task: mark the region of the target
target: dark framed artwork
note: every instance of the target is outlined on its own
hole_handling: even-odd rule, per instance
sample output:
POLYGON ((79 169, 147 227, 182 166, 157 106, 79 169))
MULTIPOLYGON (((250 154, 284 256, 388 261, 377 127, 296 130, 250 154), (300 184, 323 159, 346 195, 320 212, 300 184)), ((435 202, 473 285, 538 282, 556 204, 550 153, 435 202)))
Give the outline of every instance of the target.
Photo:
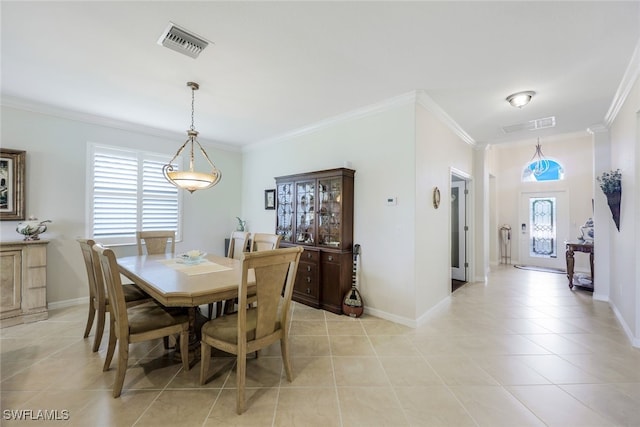
POLYGON ((269 190, 265 190, 265 197, 264 195, 265 201, 265 209, 268 210, 275 210, 275 189, 267 189, 269 190))
POLYGON ((26 151, 20 150, 4 149, 0 149, 0 220, 23 220, 25 217, 25 169, 26 151))

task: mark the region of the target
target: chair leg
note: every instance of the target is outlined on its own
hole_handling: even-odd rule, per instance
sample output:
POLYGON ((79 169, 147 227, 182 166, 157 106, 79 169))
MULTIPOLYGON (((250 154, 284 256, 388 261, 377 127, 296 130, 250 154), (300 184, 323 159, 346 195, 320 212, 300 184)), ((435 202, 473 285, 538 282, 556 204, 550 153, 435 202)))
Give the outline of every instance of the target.
POLYGON ((112 319, 110 314, 110 321, 109 340, 106 357, 104 362, 103 371, 107 371, 110 367, 111 362, 114 354, 117 339, 115 333, 115 323, 112 319))
POLYGON ((106 312, 105 308, 101 308, 99 307, 97 311, 98 318, 97 319, 96 329, 92 351, 96 353, 99 349, 104 331, 106 312))
POLYGON ((290 383, 292 380, 292 368, 289 355, 288 342, 285 336, 280 339, 282 358, 284 366, 287 379, 290 383))
POLYGON ((183 329, 180 335, 180 345, 181 357, 184 371, 189 371, 190 367, 189 362, 189 348, 188 350, 189 342, 189 336, 188 325, 183 328, 183 329))
POLYGON ((213 303, 209 303, 208 306, 208 320, 211 320, 213 317, 213 308, 214 304, 213 303))
POLYGON ((124 382, 126 372, 128 363, 128 349, 129 345, 127 341, 127 343, 120 342, 118 348, 119 346, 119 353, 117 370, 116 377, 114 384, 113 393, 113 397, 116 398, 120 396, 124 382))
POLYGON ((83 337, 87 338, 93 325, 94 320, 96 311, 93 304, 93 301, 89 301, 89 309, 87 321, 83 337))
POLYGON ((246 369, 246 351, 239 351, 237 357, 237 374, 237 414, 240 415, 243 413, 245 404, 245 391, 246 369))
POLYGON ((211 354, 211 347, 207 344, 201 341, 201 357, 200 364, 201 362, 200 371, 200 385, 206 384, 206 376, 208 373, 211 354))

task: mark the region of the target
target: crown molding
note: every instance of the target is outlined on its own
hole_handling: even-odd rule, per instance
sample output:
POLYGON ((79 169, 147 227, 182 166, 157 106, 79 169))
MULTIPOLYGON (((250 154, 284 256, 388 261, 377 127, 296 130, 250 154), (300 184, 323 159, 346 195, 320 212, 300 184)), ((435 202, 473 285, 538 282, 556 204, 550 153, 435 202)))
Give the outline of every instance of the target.
POLYGON ((436 103, 424 90, 419 90, 417 93, 417 103, 432 113, 438 118, 460 138, 469 145, 473 146, 477 145, 476 141, 436 103))
POLYGON ((591 135, 594 135, 600 133, 604 133, 609 131, 609 127, 603 124, 598 124, 589 127, 585 130, 591 135))
POLYGON ((611 127, 617 115, 624 104, 640 74, 640 38, 637 43, 629 64, 624 74, 621 82, 615 94, 611 105, 604 118, 604 124, 607 128, 611 127))
POLYGON ((243 151, 250 151, 283 142, 290 139, 317 132, 336 125, 394 109, 406 105, 415 104, 416 100, 416 91, 412 91, 392 98, 325 119, 304 127, 299 128, 279 135, 244 146, 243 151))
MULTIPOLYGON (((83 123, 96 125, 153 136, 169 139, 185 140, 185 134, 124 121, 62 108, 25 99, 6 95, 2 95, 0 101, 0 105, 4 107, 61 118, 76 121, 83 123)), ((199 141, 207 146, 227 151, 237 152, 241 151, 239 147, 208 140, 199 136, 199 141)))

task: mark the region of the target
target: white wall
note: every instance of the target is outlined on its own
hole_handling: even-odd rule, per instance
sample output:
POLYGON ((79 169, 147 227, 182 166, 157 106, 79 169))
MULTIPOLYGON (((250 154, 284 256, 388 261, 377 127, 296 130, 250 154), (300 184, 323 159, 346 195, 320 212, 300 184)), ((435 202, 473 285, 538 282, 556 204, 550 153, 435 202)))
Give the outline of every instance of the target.
POLYGON ((342 167, 347 160, 355 171, 354 242, 361 245, 361 289, 367 310, 379 311, 379 315, 406 323, 415 319, 414 237, 415 229, 415 102, 407 101, 403 105, 361 117, 340 121, 294 137, 284 139, 278 142, 251 147, 244 152, 243 212, 251 230, 273 232, 275 228, 275 211, 264 211, 263 190, 275 187, 274 176, 342 167), (386 206, 386 197, 397 197, 397 206, 386 206))
MULTIPOLYGON (((451 167, 472 177, 473 148, 464 142, 439 120, 435 114, 420 104, 416 108, 416 186, 415 197, 416 201, 415 236, 415 295, 416 317, 419 318, 435 305, 451 294, 451 167), (441 203, 438 209, 433 207, 432 196, 435 186, 441 191, 441 203)), ((467 197, 467 207, 472 208, 471 197, 467 197)), ((469 237, 475 232, 471 225, 469 237)), ((468 246, 468 253, 473 254, 472 250, 468 246)), ((470 282, 473 273, 469 270, 470 282)))
MULTIPOLYGON (((151 134, 84 122, 2 106, 2 148, 26 150, 26 215, 36 215, 40 220, 49 219, 53 221, 48 230, 40 238, 48 240, 47 301, 57 303, 88 296, 85 271, 77 238, 86 236, 86 200, 87 144, 91 142, 129 147, 161 153, 167 153, 169 160, 186 137, 177 135, 155 136, 151 134)), ((235 217, 240 211, 240 195, 242 176, 242 162, 241 153, 206 146, 207 151, 215 165, 223 171, 223 180, 215 187, 206 191, 184 194, 184 241, 207 252, 223 253, 224 240, 235 227, 235 217)), ((4 241, 20 240, 22 236, 14 231, 18 221, 2 221, 0 225, 0 238, 4 241)), ((135 253, 135 247, 120 247, 115 250, 121 255, 135 253)), ((179 242, 178 250, 191 250, 179 242)))
MULTIPOLYGON (((523 169, 531 159, 535 151, 536 139, 531 139, 508 145, 493 145, 492 150, 492 172, 496 177, 497 196, 499 200, 498 225, 509 224, 512 228, 512 264, 520 263, 521 235, 519 225, 521 220, 519 210, 520 194, 524 191, 547 191, 558 190, 567 191, 569 196, 569 225, 568 236, 559 236, 557 266, 564 269, 565 264, 563 241, 567 238, 575 241, 580 234, 580 228, 588 218, 593 217, 592 205, 594 176, 593 171, 593 144, 591 136, 585 132, 577 134, 568 134, 545 138, 540 141, 544 155, 548 158, 558 161, 565 169, 565 180, 554 183, 522 183, 521 178, 523 169)), ((576 255, 576 270, 589 271, 588 257, 576 255)), ((499 235, 497 230, 490 230, 490 239, 498 239, 499 235)), ((597 229, 603 224, 596 224, 595 238, 597 242, 597 229)), ((499 261, 492 258, 492 263, 499 261)))
MULTIPOLYGON (((620 168, 622 172, 622 195, 619 232, 611 220, 609 224, 611 237, 611 248, 609 260, 611 265, 610 290, 610 299, 628 334, 630 334, 636 346, 640 346, 640 250, 638 244, 640 240, 640 175, 638 171, 640 167, 640 126, 638 117, 640 110, 640 79, 636 78, 634 85, 626 101, 618 113, 614 122, 610 129, 611 149, 611 170, 620 168)), ((607 204, 605 197, 600 191, 595 202, 607 204)))

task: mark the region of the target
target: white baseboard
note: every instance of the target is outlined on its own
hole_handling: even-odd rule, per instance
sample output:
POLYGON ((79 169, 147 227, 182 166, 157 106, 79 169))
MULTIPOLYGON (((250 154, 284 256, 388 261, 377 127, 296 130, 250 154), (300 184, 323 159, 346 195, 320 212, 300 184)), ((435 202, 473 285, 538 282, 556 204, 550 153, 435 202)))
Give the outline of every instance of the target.
POLYGON ((413 328, 417 327, 416 321, 403 316, 398 316, 384 311, 369 307, 365 307, 364 313, 396 323, 404 325, 413 328))
POLYGON ((640 348, 640 337, 635 337, 632 332, 631 328, 627 324, 615 305, 610 302, 609 304, 622 327, 630 342, 633 347, 640 348))
POLYGON ((51 302, 48 303, 48 308, 49 310, 69 307, 88 303, 88 297, 83 297, 79 298, 61 301, 51 302))

